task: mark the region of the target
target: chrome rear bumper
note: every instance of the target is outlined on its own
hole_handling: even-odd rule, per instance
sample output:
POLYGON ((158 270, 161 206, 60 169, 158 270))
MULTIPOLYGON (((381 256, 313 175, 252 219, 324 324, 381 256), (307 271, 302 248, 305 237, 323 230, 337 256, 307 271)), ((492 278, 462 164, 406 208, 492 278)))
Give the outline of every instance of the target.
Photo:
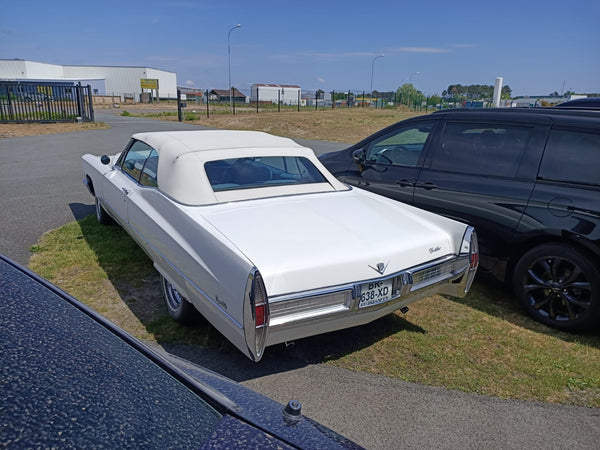
POLYGON ((330 289, 277 297, 269 300, 271 313, 268 329, 266 346, 369 323, 378 318, 405 307, 420 299, 437 294, 442 294, 458 297, 464 297, 470 288, 476 269, 472 269, 469 255, 450 255, 422 265, 387 276, 348 285, 332 287, 330 289), (359 307, 362 286, 366 283, 375 283, 382 281, 392 283, 393 295, 388 301, 365 307, 359 307))

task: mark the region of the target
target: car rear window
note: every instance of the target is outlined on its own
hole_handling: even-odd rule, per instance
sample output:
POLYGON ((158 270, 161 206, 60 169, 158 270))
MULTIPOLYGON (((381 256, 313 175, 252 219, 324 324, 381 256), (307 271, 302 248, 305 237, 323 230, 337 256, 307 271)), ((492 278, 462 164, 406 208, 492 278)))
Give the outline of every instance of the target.
POLYGON ((323 183, 327 181, 321 173, 306 157, 296 157, 271 156, 267 157, 249 157, 218 160, 205 163, 205 171, 214 192, 295 184, 323 183))
POLYGON ((539 179, 567 182, 573 182, 585 184, 600 185, 600 134, 595 133, 554 129, 551 133, 545 150, 539 172, 539 179))

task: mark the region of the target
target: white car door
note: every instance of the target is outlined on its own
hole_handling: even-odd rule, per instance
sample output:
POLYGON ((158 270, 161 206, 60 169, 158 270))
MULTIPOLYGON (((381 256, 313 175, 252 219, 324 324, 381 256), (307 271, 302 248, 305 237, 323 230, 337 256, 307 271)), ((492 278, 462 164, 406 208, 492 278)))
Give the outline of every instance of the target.
POLYGON ((103 202, 106 208, 110 210, 111 214, 122 226, 127 227, 129 222, 128 217, 128 207, 130 195, 140 188, 140 178, 146 179, 146 175, 142 175, 144 172, 144 167, 149 156, 155 151, 146 144, 139 141, 133 141, 127 150, 125 155, 120 159, 111 171, 106 174, 103 183, 103 202))

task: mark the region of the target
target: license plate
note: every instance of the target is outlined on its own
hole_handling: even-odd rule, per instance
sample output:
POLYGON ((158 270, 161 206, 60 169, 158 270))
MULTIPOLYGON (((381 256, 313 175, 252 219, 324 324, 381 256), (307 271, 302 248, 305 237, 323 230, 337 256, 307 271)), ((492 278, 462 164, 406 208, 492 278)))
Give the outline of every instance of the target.
POLYGON ((389 301, 393 297, 392 284, 392 280, 388 280, 384 281, 379 281, 362 284, 360 291, 361 293, 358 307, 362 308, 378 304, 389 301))

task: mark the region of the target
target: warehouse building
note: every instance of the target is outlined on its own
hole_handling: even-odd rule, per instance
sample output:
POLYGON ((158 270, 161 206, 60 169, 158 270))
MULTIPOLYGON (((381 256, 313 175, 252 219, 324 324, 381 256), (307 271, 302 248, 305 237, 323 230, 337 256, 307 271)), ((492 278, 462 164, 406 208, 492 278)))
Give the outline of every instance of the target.
POLYGON ((142 92, 151 93, 158 98, 177 98, 177 82, 175 73, 147 67, 95 66, 77 66, 49 64, 18 59, 8 60, 0 59, 0 80, 20 82, 66 83, 87 85, 91 85, 92 95, 101 96, 117 96, 124 100, 129 98, 139 102, 142 92), (142 86, 147 86, 143 90, 142 86))
POLYGON ((292 85, 266 84, 253 84, 251 87, 251 102, 269 102, 275 104, 279 102, 284 105, 298 105, 300 100, 301 90, 300 86, 292 85))

